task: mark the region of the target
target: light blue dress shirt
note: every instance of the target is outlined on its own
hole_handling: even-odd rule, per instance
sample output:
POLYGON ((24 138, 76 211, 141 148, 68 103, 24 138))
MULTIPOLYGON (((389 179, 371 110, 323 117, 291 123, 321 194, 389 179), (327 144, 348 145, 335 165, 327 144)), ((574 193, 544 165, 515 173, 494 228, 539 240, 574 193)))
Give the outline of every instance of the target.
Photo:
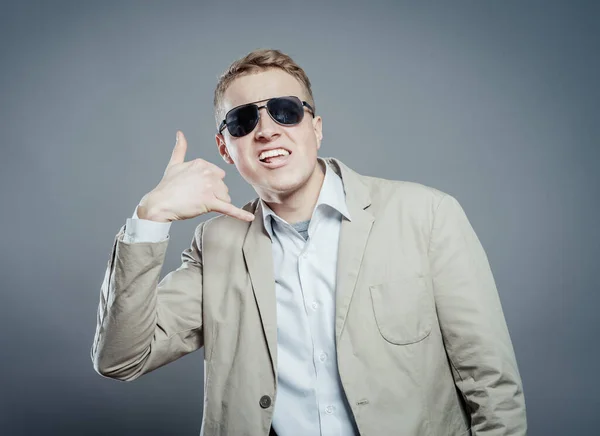
MULTIPOLYGON (((358 434, 341 382, 338 371, 335 342, 335 298, 338 245, 342 218, 350 219, 341 178, 323 161, 319 160, 325 171, 325 178, 313 213, 308 225, 308 239, 304 239, 295 227, 278 216, 263 202, 263 218, 265 227, 271 238, 274 266, 277 308, 277 364, 278 386, 274 406, 273 427, 279 436, 342 436, 358 434)), ((304 223, 298 223, 297 229, 304 223)))
MULTIPOLYGON (((342 179, 319 157, 319 163, 325 170, 325 176, 311 220, 307 223, 296 223, 295 227, 278 216, 261 200, 263 211, 263 222, 272 242, 276 291, 278 335, 277 376, 278 387, 274 404, 273 427, 279 436, 353 436, 358 434, 351 410, 344 393, 338 370, 335 341, 335 299, 338 246, 342 219, 350 220, 342 179), (308 236, 306 240, 297 230, 308 224, 308 236)), ((160 223, 137 219, 137 207, 132 219, 128 219, 124 239, 128 242, 157 242, 167 238, 171 223, 160 223)))

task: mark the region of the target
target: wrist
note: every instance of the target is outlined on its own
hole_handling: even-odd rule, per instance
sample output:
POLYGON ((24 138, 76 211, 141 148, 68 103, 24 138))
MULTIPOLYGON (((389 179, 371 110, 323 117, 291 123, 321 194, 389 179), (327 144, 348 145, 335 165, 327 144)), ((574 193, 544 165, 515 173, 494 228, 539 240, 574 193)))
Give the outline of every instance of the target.
POLYGON ((153 221, 166 223, 172 221, 167 218, 165 213, 159 205, 159 203, 155 202, 147 195, 139 202, 137 209, 137 216, 141 219, 153 221))

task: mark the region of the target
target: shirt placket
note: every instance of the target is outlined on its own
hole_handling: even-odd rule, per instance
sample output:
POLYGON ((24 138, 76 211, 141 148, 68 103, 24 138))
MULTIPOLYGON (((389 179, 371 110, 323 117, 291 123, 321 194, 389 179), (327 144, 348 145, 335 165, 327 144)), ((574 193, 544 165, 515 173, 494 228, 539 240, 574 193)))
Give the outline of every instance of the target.
MULTIPOLYGON (((308 322, 313 349, 313 364, 314 368, 316 404, 320 420, 321 434, 327 434, 332 427, 334 420, 335 407, 330 400, 331 396, 327 382, 327 376, 329 359, 320 329, 324 322, 323 318, 324 314, 319 299, 317 284, 314 279, 316 271, 324 266, 319 265, 315 256, 317 249, 318 238, 313 237, 308 239, 299 257, 298 268, 304 306, 308 322)), ((319 215, 317 210, 310 224, 312 234, 318 233, 319 215)))

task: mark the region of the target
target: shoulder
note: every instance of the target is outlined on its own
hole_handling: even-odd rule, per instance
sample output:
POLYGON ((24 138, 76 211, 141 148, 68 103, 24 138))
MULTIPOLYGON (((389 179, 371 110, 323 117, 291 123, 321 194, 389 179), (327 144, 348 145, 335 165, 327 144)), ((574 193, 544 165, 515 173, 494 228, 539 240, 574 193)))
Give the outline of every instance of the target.
POLYGON ((372 210, 381 208, 390 210, 388 206, 396 206, 401 205, 412 211, 418 211, 435 209, 440 203, 443 198, 451 196, 447 193, 434 187, 421 183, 410 181, 372 176, 359 173, 335 158, 326 158, 326 160, 342 177, 347 196, 357 196, 364 199, 368 195, 372 210))
POLYGON ((401 180, 394 180, 377 177, 367 176, 360 176, 365 184, 368 186, 372 196, 388 198, 394 198, 401 199, 405 201, 429 201, 438 202, 448 194, 436 188, 417 182, 401 180))
POLYGON ((444 198, 453 198, 450 194, 434 187, 424 184, 411 181, 386 179, 378 177, 359 175, 359 177, 368 188, 372 203, 372 206, 376 209, 386 209, 400 207, 404 210, 404 213, 415 214, 434 214, 444 198))

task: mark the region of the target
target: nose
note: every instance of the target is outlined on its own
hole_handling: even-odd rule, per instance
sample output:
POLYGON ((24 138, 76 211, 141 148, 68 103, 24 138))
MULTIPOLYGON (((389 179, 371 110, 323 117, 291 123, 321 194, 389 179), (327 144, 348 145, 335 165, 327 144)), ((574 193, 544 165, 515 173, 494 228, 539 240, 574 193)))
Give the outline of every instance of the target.
POLYGON ((280 135, 279 130, 280 126, 272 119, 267 110, 264 106, 258 110, 260 115, 255 131, 255 136, 256 140, 261 141, 269 141, 279 136, 280 135))

